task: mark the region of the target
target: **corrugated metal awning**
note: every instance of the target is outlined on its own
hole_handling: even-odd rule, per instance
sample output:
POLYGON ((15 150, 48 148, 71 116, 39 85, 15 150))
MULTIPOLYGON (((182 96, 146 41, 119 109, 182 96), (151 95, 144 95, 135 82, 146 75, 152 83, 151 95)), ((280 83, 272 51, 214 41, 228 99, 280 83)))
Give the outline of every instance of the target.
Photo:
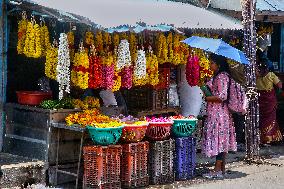
MULTIPOLYGON (((257 0, 256 7, 257 11, 284 11, 284 0, 257 0)), ((240 0, 211 0, 211 4, 210 2, 211 7, 215 8, 228 10, 241 11, 241 7, 240 0)))
POLYGON ((93 0, 85 0, 81 1, 75 0, 32 0, 33 3, 58 10, 83 16, 104 28, 110 28, 125 25, 135 26, 140 22, 146 23, 148 25, 155 25, 164 24, 171 25, 177 28, 208 29, 223 29, 238 30, 243 28, 242 24, 238 20, 228 16, 223 15, 188 4, 166 1, 168 0, 93 0))

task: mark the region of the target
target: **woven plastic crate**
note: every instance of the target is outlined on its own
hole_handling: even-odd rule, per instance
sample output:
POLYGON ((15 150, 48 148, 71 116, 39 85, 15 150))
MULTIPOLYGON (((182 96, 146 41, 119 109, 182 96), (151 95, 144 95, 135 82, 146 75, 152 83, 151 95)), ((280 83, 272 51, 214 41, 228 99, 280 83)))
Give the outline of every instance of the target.
POLYGON ((149 185, 148 164, 148 160, 149 142, 145 141, 146 142, 143 142, 127 144, 122 145, 123 153, 122 151, 122 155, 121 174, 121 179, 122 187, 125 188, 134 188, 145 187, 149 185))
POLYGON ((168 140, 162 141, 158 141, 151 143, 150 142, 149 159, 149 166, 150 184, 158 185, 165 184, 169 184, 174 182, 175 181, 174 168, 174 160, 175 146, 175 142, 172 138, 168 140))
POLYGON ((84 162, 84 175, 83 188, 106 189, 116 189, 121 188, 120 177, 121 156, 122 152, 122 147, 119 145, 112 145, 107 147, 105 146, 87 146, 83 148, 84 162))
POLYGON ((175 141, 176 147, 175 166, 175 172, 176 180, 186 180, 190 179, 194 176, 195 172, 196 162, 196 139, 193 137, 187 137, 183 138, 176 138, 175 141))

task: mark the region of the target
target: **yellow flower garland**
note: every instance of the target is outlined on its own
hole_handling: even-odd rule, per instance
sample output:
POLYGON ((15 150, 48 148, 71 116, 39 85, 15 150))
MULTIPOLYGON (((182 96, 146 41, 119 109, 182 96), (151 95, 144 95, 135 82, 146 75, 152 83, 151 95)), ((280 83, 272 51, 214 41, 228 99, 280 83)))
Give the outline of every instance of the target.
POLYGON ((70 61, 72 62, 74 61, 75 53, 74 44, 75 46, 75 37, 74 32, 70 31, 67 33, 67 38, 69 47, 70 61))
POLYGON ((103 36, 101 31, 98 31, 96 34, 96 48, 99 53, 102 54, 104 49, 103 48, 103 36))
POLYGON ((71 72, 71 80, 74 86, 76 86, 82 89, 86 89, 88 88, 88 84, 89 74, 88 72, 84 73, 85 72, 79 71, 78 72, 73 70, 71 72))
POLYGON ((108 56, 106 56, 102 57, 102 64, 104 65, 111 66, 115 61, 115 57, 111 54, 109 52, 108 56))
POLYGON ((111 35, 109 33, 105 32, 103 34, 103 41, 105 45, 105 46, 109 48, 111 46, 112 42, 111 35))
POLYGON ((89 68, 89 58, 87 52, 83 51, 84 52, 79 52, 75 53, 74 64, 72 65, 77 66, 81 66, 87 69, 89 68))
POLYGON ((85 33, 85 43, 89 46, 93 44, 94 44, 94 34, 92 32, 88 31, 85 33))
POLYGON ((167 39, 164 34, 160 33, 158 37, 157 46, 157 56, 160 64, 162 64, 168 61, 168 52, 167 39))
POLYGON ((51 46, 49 35, 48 27, 45 25, 44 25, 40 27, 40 36, 41 42, 42 52, 42 56, 46 56, 47 50, 52 47, 51 46))
POLYGON ((24 53, 24 49, 26 36, 28 21, 26 19, 22 19, 18 24, 18 35, 17 50, 18 54, 22 54, 24 53))
POLYGON ((113 36, 113 45, 116 49, 119 45, 120 41, 119 35, 115 33, 113 36))
POLYGON ((155 85, 159 84, 159 80, 158 65, 159 65, 158 60, 156 56, 157 55, 155 55, 151 53, 150 53, 146 56, 147 64, 147 68, 148 80, 148 84, 152 85, 153 86, 157 86, 155 85))
POLYGON ((35 42, 35 52, 33 56, 34 58, 38 58, 41 57, 42 53, 41 35, 41 33, 40 26, 38 24, 34 24, 34 28, 35 40, 34 38, 35 42))
POLYGON ((168 52, 168 61, 171 62, 173 61, 174 54, 173 49, 173 36, 171 32, 170 32, 167 37, 168 52))
POLYGON ((46 56, 45 71, 45 75, 49 78, 55 80, 56 80, 56 76, 57 74, 56 70, 58 59, 58 48, 52 47, 51 47, 47 49, 46 56))
POLYGON ((122 81, 121 75, 120 77, 118 71, 114 71, 116 72, 114 73, 116 78, 117 78, 114 82, 114 84, 112 90, 114 92, 120 90, 121 86, 121 79, 122 81))
POLYGON ((129 47, 131 55, 131 61, 134 62, 137 58, 137 39, 135 34, 133 33, 132 32, 129 36, 129 41, 128 39, 129 43, 129 47))
POLYGON ((33 56, 35 53, 35 42, 34 37, 35 39, 34 27, 32 22, 28 22, 27 27, 25 43, 24 50, 23 49, 24 54, 28 57, 33 57, 33 56))

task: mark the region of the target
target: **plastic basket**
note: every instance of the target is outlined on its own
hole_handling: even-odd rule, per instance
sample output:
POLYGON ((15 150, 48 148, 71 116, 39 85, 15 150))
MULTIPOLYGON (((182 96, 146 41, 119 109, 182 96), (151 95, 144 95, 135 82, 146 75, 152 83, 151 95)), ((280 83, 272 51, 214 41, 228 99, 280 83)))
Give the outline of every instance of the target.
POLYGON ((159 141, 167 139, 170 137, 172 125, 174 123, 169 122, 159 123, 161 122, 153 123, 155 122, 150 122, 146 132, 146 136, 150 139, 155 141, 159 141))
POLYGON ((158 141, 150 143, 149 158, 149 168, 150 180, 150 184, 158 185, 165 184, 170 184, 174 182, 175 181, 174 168, 174 161, 175 145, 175 141, 172 139, 168 139, 170 140, 158 141))
POLYGON ((175 119, 173 124, 172 131, 174 135, 174 136, 179 137, 187 137, 191 136, 194 131, 195 131, 197 124, 198 119, 175 119))
POLYGON ((113 144, 116 144, 120 138, 122 133, 122 130, 124 126, 112 128, 98 128, 90 126, 87 126, 88 131, 90 136, 91 136, 93 142, 96 144, 105 146, 113 144))
POLYGON ((116 189, 121 188, 120 177, 121 156, 122 152, 122 147, 119 145, 111 145, 107 147, 105 146, 86 146, 83 148, 84 164, 84 175, 83 184, 84 188, 105 189, 116 189))
POLYGON ((144 187, 149 185, 148 164, 148 160, 149 142, 145 141, 146 142, 143 142, 127 144, 122 145, 122 149, 123 149, 122 155, 121 174, 121 179, 122 187, 125 188, 131 188, 144 187))
POLYGON ((192 137, 187 137, 183 138, 176 138, 175 142, 176 146, 176 150, 175 167, 175 172, 176 180, 187 180, 193 178, 195 173, 196 161, 196 139, 192 137))
POLYGON ((142 141, 145 136, 147 128, 148 125, 144 125, 138 126, 130 125, 132 126, 125 126, 122 131, 121 141, 123 142, 130 143, 134 142, 138 142, 142 141))

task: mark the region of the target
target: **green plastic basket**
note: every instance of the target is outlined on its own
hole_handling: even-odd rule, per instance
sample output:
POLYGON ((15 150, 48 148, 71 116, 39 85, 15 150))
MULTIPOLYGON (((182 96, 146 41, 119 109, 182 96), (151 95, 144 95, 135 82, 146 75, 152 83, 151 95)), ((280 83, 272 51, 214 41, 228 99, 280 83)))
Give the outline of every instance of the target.
POLYGON ((113 144, 113 145, 117 143, 121 136, 122 132, 122 130, 124 126, 112 128, 98 128, 90 126, 87 126, 88 131, 90 136, 91 137, 93 142, 98 145, 102 145, 105 146, 113 144))
POLYGON ((172 129, 172 133, 177 137, 186 137, 191 136, 194 131, 195 131, 197 124, 198 119, 175 119, 173 125, 172 129))

